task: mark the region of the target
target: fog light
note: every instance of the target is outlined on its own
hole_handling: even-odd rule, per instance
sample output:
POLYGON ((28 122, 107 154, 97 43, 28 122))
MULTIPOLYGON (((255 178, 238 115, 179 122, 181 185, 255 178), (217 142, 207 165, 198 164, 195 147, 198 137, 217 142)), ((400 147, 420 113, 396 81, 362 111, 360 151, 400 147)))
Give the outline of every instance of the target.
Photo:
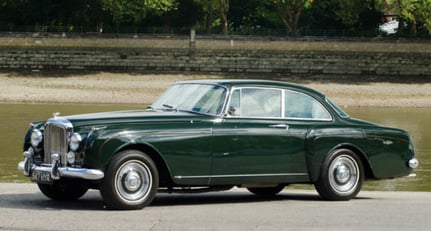
POLYGON ((69 164, 74 164, 75 162, 75 153, 71 151, 67 153, 67 160, 69 164))

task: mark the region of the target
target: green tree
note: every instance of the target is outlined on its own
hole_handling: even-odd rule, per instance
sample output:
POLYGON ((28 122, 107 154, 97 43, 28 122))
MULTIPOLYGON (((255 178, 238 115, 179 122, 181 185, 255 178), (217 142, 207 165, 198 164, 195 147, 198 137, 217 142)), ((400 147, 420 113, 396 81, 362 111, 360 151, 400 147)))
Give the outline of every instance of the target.
POLYGON ((360 19, 360 14, 361 10, 359 10, 363 7, 364 1, 360 0, 351 0, 347 1, 343 0, 335 0, 337 7, 334 13, 341 22, 351 28, 355 26, 354 25, 358 23, 360 19))
POLYGON ((40 0, 36 1, 32 0, 0 0, 0 25, 8 25, 9 29, 19 31, 23 29, 37 31, 41 30, 58 31, 77 31, 81 28, 96 28, 98 23, 102 22, 104 17, 103 12, 101 9, 101 0, 76 0, 72 1, 62 0, 40 0))
POLYGON ((305 25, 310 27, 307 29, 330 30, 334 30, 339 32, 347 32, 347 34, 343 33, 343 35, 362 35, 368 31, 370 35, 375 34, 376 29, 381 20, 381 13, 374 0, 352 0, 348 1, 342 0, 314 0, 312 6, 303 13, 305 13, 304 18, 308 21, 305 21, 305 25))
POLYGON ((429 34, 431 34, 431 0, 421 0, 419 1, 420 6, 417 11, 418 19, 424 26, 429 34))
POLYGON ((348 0, 350 1, 342 0, 332 0, 335 6, 333 9, 337 19, 343 24, 346 29, 368 29, 365 27, 370 26, 374 29, 376 27, 380 18, 378 14, 374 0, 348 0), (367 22, 371 19, 374 23, 367 22))
POLYGON ((190 28, 196 26, 196 24, 202 17, 202 11, 201 6, 196 3, 195 0, 177 0, 177 8, 166 12, 160 15, 148 14, 146 20, 139 25, 145 27, 152 28, 163 27, 163 33, 189 33, 190 28))
POLYGON ((409 25, 411 33, 416 34, 417 32, 417 25, 422 25, 428 33, 431 33, 431 0, 375 0, 380 7, 383 13, 384 14, 389 12, 399 16, 399 26, 398 30, 400 33, 404 33, 404 29, 405 23, 409 25))
POLYGON ((230 31, 234 30, 241 33, 258 32, 264 30, 269 31, 274 28, 283 27, 283 25, 276 12, 274 12, 273 5, 266 1, 258 0, 250 0, 246 1, 240 0, 230 0, 229 17, 229 21, 230 31))
POLYGON ((204 14, 205 22, 205 26, 207 33, 211 33, 213 26, 217 25, 217 21, 220 20, 220 23, 222 27, 223 34, 228 34, 228 27, 229 23, 228 19, 229 7, 229 0, 195 0, 202 8, 204 14))
POLYGON ((279 16, 287 29, 295 34, 298 34, 300 28, 299 27, 299 22, 304 8, 311 6, 313 0, 268 0, 269 2, 273 4, 279 16))
POLYGON ((157 13, 162 13, 176 8, 176 0, 102 0, 103 5, 105 10, 109 11, 112 14, 114 23, 119 24, 126 21, 133 21, 134 23, 138 23, 142 21, 147 15, 150 12, 154 14, 157 13))

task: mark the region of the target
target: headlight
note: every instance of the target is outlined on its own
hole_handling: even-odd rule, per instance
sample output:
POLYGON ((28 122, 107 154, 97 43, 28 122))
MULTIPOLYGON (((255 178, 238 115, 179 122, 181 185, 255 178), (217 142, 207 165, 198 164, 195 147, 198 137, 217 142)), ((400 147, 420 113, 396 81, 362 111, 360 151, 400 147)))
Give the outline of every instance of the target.
POLYGON ((43 135, 42 134, 39 130, 35 129, 34 129, 31 135, 31 140, 30 138, 31 144, 35 149, 39 144, 40 144, 43 139, 43 135))
POLYGON ((79 149, 81 141, 82 141, 82 138, 80 134, 79 133, 75 133, 71 136, 69 146, 70 150, 75 151, 77 151, 79 149))

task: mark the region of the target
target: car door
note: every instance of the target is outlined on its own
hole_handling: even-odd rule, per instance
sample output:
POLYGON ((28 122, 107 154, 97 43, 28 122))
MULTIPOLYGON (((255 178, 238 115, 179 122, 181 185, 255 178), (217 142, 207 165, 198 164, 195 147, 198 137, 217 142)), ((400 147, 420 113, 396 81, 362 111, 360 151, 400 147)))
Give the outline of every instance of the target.
POLYGON ((281 89, 249 87, 235 89, 232 91, 230 101, 228 105, 228 115, 215 124, 213 132, 213 153, 211 177, 210 182, 214 184, 266 183, 280 183, 308 181, 305 154, 305 139, 309 126, 309 121, 286 117, 286 92, 281 89))

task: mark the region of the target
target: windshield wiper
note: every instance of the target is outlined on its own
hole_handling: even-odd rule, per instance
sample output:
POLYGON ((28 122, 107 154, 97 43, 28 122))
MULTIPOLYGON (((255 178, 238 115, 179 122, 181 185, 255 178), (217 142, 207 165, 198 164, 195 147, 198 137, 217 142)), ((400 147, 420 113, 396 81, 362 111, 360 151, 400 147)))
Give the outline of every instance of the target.
POLYGON ((196 114, 198 114, 200 115, 205 114, 197 111, 184 109, 180 109, 168 104, 162 104, 163 107, 168 108, 163 110, 169 111, 182 112, 186 112, 196 114))
POLYGON ((172 105, 167 104, 163 104, 161 105, 169 110, 167 111, 179 111, 177 108, 172 105))
POLYGON ((176 108, 175 106, 168 104, 162 104, 163 108, 164 107, 163 109, 155 108, 151 107, 151 109, 156 110, 171 111, 178 112, 184 112, 196 114, 201 115, 205 115, 205 113, 200 112, 192 110, 182 109, 176 108))

